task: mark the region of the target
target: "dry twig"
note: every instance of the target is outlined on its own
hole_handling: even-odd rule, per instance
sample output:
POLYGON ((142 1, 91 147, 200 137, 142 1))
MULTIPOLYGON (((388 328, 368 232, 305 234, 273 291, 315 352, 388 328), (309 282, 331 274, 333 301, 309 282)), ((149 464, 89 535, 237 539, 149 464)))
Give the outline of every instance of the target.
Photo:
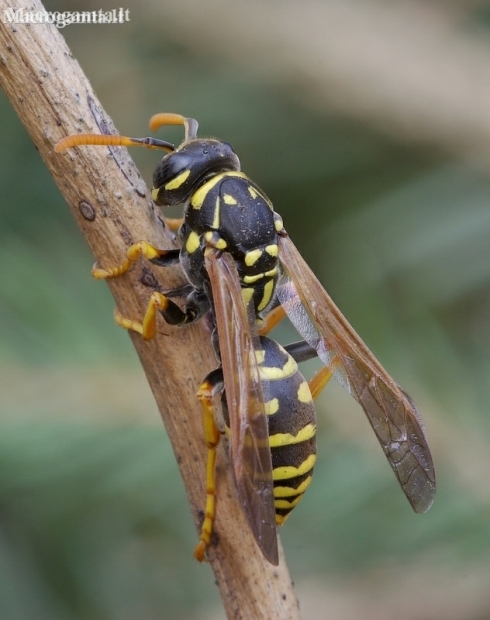
MULTIPOLYGON (((119 263, 130 243, 144 239, 159 247, 171 247, 173 242, 154 209, 149 193, 125 149, 100 148, 79 148, 60 155, 54 153, 53 147, 60 138, 76 132, 113 133, 114 128, 57 29, 51 25, 0 24, 0 78, 1 84, 60 189, 96 258, 103 266, 119 263)), ((200 410, 194 393, 204 375, 215 363, 208 332, 201 326, 191 326, 185 329, 166 328, 167 335, 145 344, 136 334, 132 338, 165 423, 186 487, 196 524, 204 501, 205 446, 202 435, 200 410)), ((235 619, 264 618, 282 620, 299 618, 298 605, 282 555, 280 566, 276 568, 266 562, 254 542, 239 506, 229 473, 227 457, 221 448, 218 459, 218 478, 219 498, 216 528, 220 543, 209 551, 209 559, 216 576, 228 617, 235 619)), ((108 283, 118 306, 126 316, 141 317, 150 292, 140 283, 141 271, 149 266, 139 265, 125 276, 108 283)), ((183 283, 180 269, 155 271, 155 275, 166 290, 183 283)), ((15 0, 15 7, 35 11, 45 10, 39 1, 15 0)), ((0 9, 13 8, 14 1, 2 0, 0 9)))

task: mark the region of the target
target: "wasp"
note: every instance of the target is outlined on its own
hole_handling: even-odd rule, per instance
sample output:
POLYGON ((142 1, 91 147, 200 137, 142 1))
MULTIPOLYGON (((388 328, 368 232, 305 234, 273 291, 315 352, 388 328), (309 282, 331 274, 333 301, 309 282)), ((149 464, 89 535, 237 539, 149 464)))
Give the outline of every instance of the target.
POLYGON ((435 493, 435 472, 422 417, 410 396, 390 377, 343 316, 294 245, 267 195, 241 171, 239 160, 230 143, 197 137, 198 121, 176 114, 164 113, 153 116, 149 125, 153 131, 164 125, 182 125, 186 135, 178 148, 163 139, 84 134, 65 137, 55 147, 56 152, 83 145, 140 146, 167 151, 154 170, 152 197, 157 206, 183 205, 183 217, 177 224, 181 249, 161 250, 144 241, 131 245, 122 264, 104 269, 94 266, 91 274, 98 279, 121 277, 141 256, 162 268, 180 263, 191 287, 183 308, 171 299, 172 293, 152 292, 142 323, 116 313, 116 323, 149 339, 155 337, 158 313, 168 324, 182 326, 208 316, 213 328, 212 340, 219 366, 205 377, 197 392, 203 414, 204 434, 207 446, 206 503, 200 537, 194 556, 202 561, 212 538, 216 506, 215 461, 220 435, 214 402, 219 395, 230 443, 232 469, 240 502, 256 541, 268 562, 278 565, 277 526, 282 525, 311 482, 316 456, 314 400, 333 376, 362 407, 402 489, 415 512, 422 513, 430 509, 435 493), (266 335, 285 314, 304 340, 283 347, 266 335), (322 360, 323 367, 308 383, 299 370, 298 363, 317 356, 322 360))

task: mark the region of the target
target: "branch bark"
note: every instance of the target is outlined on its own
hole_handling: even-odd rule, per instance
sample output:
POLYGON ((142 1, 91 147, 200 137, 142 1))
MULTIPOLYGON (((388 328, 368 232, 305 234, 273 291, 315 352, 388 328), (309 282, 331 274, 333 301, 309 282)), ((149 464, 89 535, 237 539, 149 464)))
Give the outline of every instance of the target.
MULTIPOLYGON (((172 247, 174 242, 154 207, 149 192, 125 149, 81 148, 59 155, 52 148, 61 137, 78 132, 115 133, 114 127, 93 92, 88 81, 56 28, 48 24, 0 24, 0 82, 66 200, 95 257, 103 266, 119 263, 130 243, 145 239, 158 247, 172 247)), ((164 421, 185 484, 196 525, 205 500, 205 463, 206 449, 202 433, 201 412, 195 396, 199 383, 215 363, 209 335, 203 326, 195 325, 181 330, 165 326, 166 335, 145 344, 136 334, 132 338, 164 421)), ((299 619, 298 605, 281 549, 279 567, 269 565, 256 546, 239 505, 230 475, 227 456, 221 445, 217 465, 218 511, 216 525, 219 543, 210 549, 208 554, 228 617, 235 619, 299 619)), ((125 316, 141 317, 150 292, 141 282, 141 275, 150 269, 149 265, 139 264, 125 276, 108 283, 118 307, 125 316)), ((184 282, 181 270, 150 270, 165 289, 175 288, 184 282)), ((7 8, 44 11, 42 4, 36 0, 0 0, 1 16, 7 8)))

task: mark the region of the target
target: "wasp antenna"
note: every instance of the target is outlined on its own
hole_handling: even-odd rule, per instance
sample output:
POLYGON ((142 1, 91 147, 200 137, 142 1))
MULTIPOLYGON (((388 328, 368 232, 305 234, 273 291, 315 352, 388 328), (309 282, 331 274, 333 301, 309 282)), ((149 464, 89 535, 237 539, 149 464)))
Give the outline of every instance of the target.
POLYGON ((185 129, 185 141, 191 140, 197 138, 198 122, 194 119, 185 117, 181 115, 173 113, 160 113, 152 116, 149 123, 150 130, 155 131, 162 126, 167 125, 183 125, 185 129))
POLYGON ((185 136, 186 140, 191 140, 196 138, 197 136, 198 126, 198 122, 194 119, 190 118, 186 118, 185 121, 185 136))
POLYGON ((86 134, 75 134, 62 139, 55 145, 54 150, 58 153, 70 148, 83 145, 108 146, 139 146, 151 149, 162 149, 172 153, 176 148, 171 143, 153 138, 132 138, 124 136, 116 135, 86 134))
POLYGON ((169 142, 151 137, 141 138, 142 139, 134 138, 126 138, 129 142, 124 146, 141 146, 150 149, 160 149, 165 150, 168 152, 175 152, 175 146, 169 142))

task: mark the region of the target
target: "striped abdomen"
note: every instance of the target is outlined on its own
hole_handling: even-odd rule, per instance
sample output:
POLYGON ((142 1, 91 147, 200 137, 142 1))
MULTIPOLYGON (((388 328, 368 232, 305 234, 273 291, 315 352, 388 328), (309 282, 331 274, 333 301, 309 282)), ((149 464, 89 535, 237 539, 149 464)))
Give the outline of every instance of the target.
POLYGON ((262 350, 257 352, 257 356, 264 393, 269 426, 269 440, 272 461, 276 518, 276 525, 282 525, 293 508, 298 504, 311 481, 316 455, 316 425, 314 405, 308 383, 300 372, 296 362, 277 342, 264 337, 260 337, 262 350))

